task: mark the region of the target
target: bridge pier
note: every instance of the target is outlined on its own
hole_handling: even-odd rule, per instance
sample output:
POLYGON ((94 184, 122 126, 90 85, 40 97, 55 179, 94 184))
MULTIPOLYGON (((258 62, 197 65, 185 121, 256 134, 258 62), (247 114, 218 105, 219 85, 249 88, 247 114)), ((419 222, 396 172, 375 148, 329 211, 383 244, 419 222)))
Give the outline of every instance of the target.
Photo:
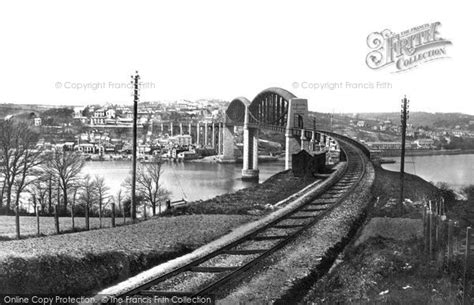
POLYGON ((218 147, 217 152, 218 156, 222 155, 222 144, 223 128, 222 123, 218 123, 218 147))
POLYGON ((221 161, 224 163, 234 163, 236 162, 236 158, 234 150, 234 126, 226 126, 224 125, 222 129, 222 140, 221 138, 222 146, 222 154, 221 161))
POLYGON ((258 166, 258 141, 259 143, 258 134, 258 128, 249 128, 249 112, 248 107, 245 107, 245 114, 243 132, 243 158, 242 179, 247 180, 258 180, 259 173, 258 166))
POLYGON ((258 134, 258 129, 252 128, 244 127, 244 140, 243 138, 244 143, 242 176, 242 179, 247 180, 254 180, 258 179, 259 175, 258 164, 258 141, 259 143, 258 134))
POLYGON ((212 135, 211 146, 214 150, 215 146, 215 140, 216 136, 215 131, 215 123, 212 123, 212 135))
POLYGON ((208 145, 208 124, 206 121, 204 124, 204 147, 207 147, 208 145))
POLYGON ((291 169, 292 165, 292 155, 297 153, 304 148, 304 139, 305 141, 304 131, 305 121, 307 121, 307 100, 298 98, 291 98, 288 102, 288 111, 285 135, 285 170, 291 169), (292 131, 296 129, 301 129, 301 134, 299 139, 295 137, 292 131))
POLYGON ((199 146, 200 142, 200 127, 199 120, 196 124, 196 142, 195 140, 196 146, 199 146))
POLYGON ((305 131, 303 128, 301 131, 301 136, 300 138, 301 142, 301 146, 300 150, 305 150, 305 141, 307 140, 304 133, 305 131))

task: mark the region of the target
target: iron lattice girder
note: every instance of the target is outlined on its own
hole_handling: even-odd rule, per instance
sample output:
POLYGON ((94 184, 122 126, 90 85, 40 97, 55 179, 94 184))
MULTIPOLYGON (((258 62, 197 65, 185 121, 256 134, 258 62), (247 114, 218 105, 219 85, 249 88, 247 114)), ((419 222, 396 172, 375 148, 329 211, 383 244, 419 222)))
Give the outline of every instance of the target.
POLYGON ((289 101, 283 97, 276 93, 272 92, 266 92, 258 95, 253 101, 249 108, 250 115, 260 124, 271 125, 282 127, 286 127, 288 109, 289 101))

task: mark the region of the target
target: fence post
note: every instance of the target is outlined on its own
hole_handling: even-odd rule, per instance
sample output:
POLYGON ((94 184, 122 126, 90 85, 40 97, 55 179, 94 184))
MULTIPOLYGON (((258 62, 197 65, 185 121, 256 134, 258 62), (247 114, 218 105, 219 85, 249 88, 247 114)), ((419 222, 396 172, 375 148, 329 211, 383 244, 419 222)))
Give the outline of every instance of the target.
POLYGON ((463 304, 469 304, 469 293, 468 289, 469 285, 468 281, 469 265, 470 248, 471 242, 471 227, 467 227, 466 232, 466 244, 465 257, 464 268, 463 289, 463 304))
POLYGON ((453 221, 451 220, 449 220, 448 225, 448 264, 451 264, 453 259, 453 221))
POLYGON ((115 224, 115 202, 111 202, 112 206, 110 207, 112 208, 111 223, 112 227, 113 227, 117 226, 115 224))
POLYGON ((39 215, 40 207, 36 207, 36 213, 37 229, 37 236, 40 236, 40 219, 39 215))
MULTIPOLYGON (((437 255, 439 251, 440 247, 440 217, 438 213, 437 213, 435 217, 435 255, 437 255)), ((437 205, 438 207, 438 204, 437 205)))
POLYGON ((429 201, 430 208, 429 221, 429 227, 428 225, 429 233, 429 257, 430 261, 432 259, 433 247, 433 215, 434 217, 433 211, 434 213, 432 203, 433 202, 429 201))
POLYGON ((59 234, 60 234, 59 223, 58 209, 58 205, 54 205, 54 215, 55 223, 56 233, 59 234))
POLYGON ((75 231, 75 223, 74 208, 74 200, 73 203, 71 205, 71 219, 72 227, 72 231, 75 231))
POLYGON ((425 250, 425 254, 428 253, 428 239, 429 241, 428 234, 428 225, 429 227, 428 220, 428 208, 425 203, 425 205, 423 208, 423 239, 424 245, 423 249, 425 250))

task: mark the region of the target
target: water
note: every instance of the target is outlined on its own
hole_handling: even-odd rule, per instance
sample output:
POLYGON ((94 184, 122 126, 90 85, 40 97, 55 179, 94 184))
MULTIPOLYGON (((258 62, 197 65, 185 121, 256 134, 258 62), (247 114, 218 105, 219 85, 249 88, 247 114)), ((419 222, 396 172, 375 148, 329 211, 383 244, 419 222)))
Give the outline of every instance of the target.
MULTIPOLYGON (((467 185, 474 184, 474 154, 466 154, 464 155, 447 155, 425 156, 407 156, 405 159, 405 172, 415 174, 428 181, 437 182, 445 182, 453 186, 458 189, 467 185)), ((394 159, 398 163, 392 164, 383 164, 383 168, 388 170, 399 171, 400 169, 400 158, 394 157, 389 159, 394 159)))
MULTIPOLYGON (((171 200, 178 200, 184 197, 188 200, 208 199, 222 194, 234 192, 240 189, 252 186, 257 182, 241 181, 241 172, 242 164, 226 164, 194 162, 179 162, 179 163, 167 162, 163 163, 163 173, 160 181, 163 187, 171 192, 171 200)), ((132 165, 131 161, 92 161, 86 163, 83 169, 83 174, 103 176, 107 185, 110 189, 110 194, 115 195, 120 188, 122 183, 130 173, 132 165)), ((259 177, 261 183, 276 173, 284 170, 284 162, 259 163, 260 174, 259 177)))

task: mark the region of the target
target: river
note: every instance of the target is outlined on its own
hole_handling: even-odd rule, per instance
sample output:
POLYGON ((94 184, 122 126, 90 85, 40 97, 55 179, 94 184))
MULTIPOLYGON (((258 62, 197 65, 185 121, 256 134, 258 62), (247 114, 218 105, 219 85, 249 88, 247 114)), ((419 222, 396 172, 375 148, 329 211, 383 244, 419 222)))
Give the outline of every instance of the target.
MULTIPOLYGON (((223 194, 234 192, 240 189, 252 186, 257 182, 241 181, 241 172, 242 164, 229 164, 194 162, 165 162, 163 165, 163 173, 160 180, 164 188, 171 192, 171 200, 178 200, 184 198, 190 201, 200 199, 205 200, 223 194)), ((130 173, 132 163, 129 161, 88 161, 81 172, 84 174, 103 176, 107 185, 110 189, 110 194, 115 195, 120 188, 121 184, 130 173)), ((260 183, 264 181, 274 174, 284 170, 284 162, 270 162, 259 164, 260 173, 259 178, 260 183)))
MULTIPOLYGON (((462 154, 458 155, 446 155, 424 156, 407 156, 405 159, 405 172, 417 175, 428 181, 437 182, 445 182, 457 189, 467 185, 474 184, 474 154, 462 154)), ((390 157, 389 159, 397 160, 395 164, 383 164, 383 168, 395 171, 400 171, 400 157, 390 157)))

